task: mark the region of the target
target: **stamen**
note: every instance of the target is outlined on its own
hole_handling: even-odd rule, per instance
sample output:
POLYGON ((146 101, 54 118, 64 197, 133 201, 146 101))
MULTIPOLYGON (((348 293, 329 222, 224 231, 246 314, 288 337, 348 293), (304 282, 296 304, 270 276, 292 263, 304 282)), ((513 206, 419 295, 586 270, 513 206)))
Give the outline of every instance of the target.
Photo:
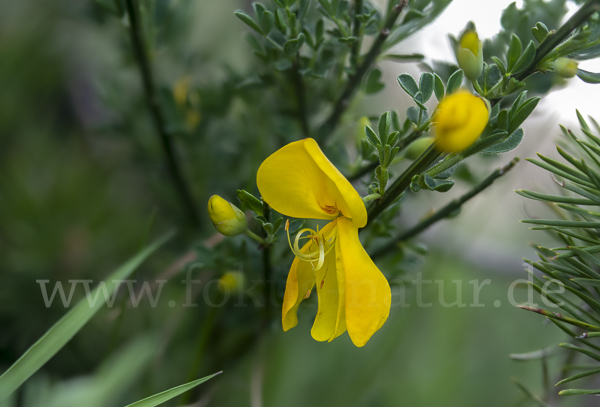
POLYGON ((326 255, 330 252, 334 245, 335 236, 330 237, 327 241, 324 236, 317 226, 317 231, 309 228, 304 228, 298 232, 295 238, 294 244, 292 244, 289 232, 289 220, 287 220, 285 229, 287 233, 289 246, 296 257, 297 257, 301 260, 310 262, 312 267, 315 272, 323 267, 326 255), (300 239, 308 239, 313 240, 308 247, 310 249, 303 254, 300 244, 300 239), (314 242, 316 245, 316 250, 310 250, 313 246, 314 242))

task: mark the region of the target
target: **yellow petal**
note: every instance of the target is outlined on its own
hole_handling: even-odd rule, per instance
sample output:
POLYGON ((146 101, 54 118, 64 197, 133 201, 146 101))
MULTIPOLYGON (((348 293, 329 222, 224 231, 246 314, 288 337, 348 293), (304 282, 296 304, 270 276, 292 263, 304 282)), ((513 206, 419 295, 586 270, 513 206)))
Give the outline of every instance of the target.
MULTIPOLYGON (((343 272, 345 279, 345 311, 346 327, 353 343, 359 347, 363 347, 373 334, 381 327, 388 317, 391 304, 391 290, 387 280, 373 262, 364 249, 358 237, 358 230, 349 219, 339 218, 337 222, 338 228, 339 256, 341 260, 339 265, 343 268, 343 272)), ((342 270, 338 270, 338 275, 342 270)))
POLYGON ((480 42, 477 32, 470 30, 465 32, 461 38, 460 43, 460 47, 469 50, 476 56, 478 55, 480 42))
POLYGON ((331 163, 322 152, 315 140, 309 138, 288 144, 274 153, 265 160, 260 167, 257 174, 257 185, 264 200, 277 211, 285 215, 298 218, 323 219, 335 219, 341 212, 346 218, 351 218, 357 227, 363 227, 367 220, 367 212, 361 197, 350 183, 331 163))
MULTIPOLYGON (((338 277, 337 270, 337 256, 339 243, 336 239, 335 246, 326 256, 324 266, 316 272, 316 285, 318 297, 318 311, 311 332, 313 338, 318 341, 330 341, 341 334, 346 331, 344 312, 344 284, 343 275, 341 275, 341 282, 338 277)), ((337 233, 337 228, 333 228, 332 232, 326 239, 335 237, 337 233)), ((336 224, 337 220, 335 220, 329 224, 336 224)))
POLYGON ((309 294, 313 287, 315 282, 314 272, 310 263, 299 259, 295 258, 293 262, 288 275, 284 297, 282 312, 282 323, 284 332, 296 326, 298 322, 297 315, 297 310, 302 300, 309 294))
POLYGON ((489 114, 485 102, 480 98, 464 91, 460 91, 447 97, 440 103, 434 116, 435 128, 434 130, 436 146, 441 150, 447 152, 460 152, 465 150, 473 144, 479 137, 487 125, 489 118, 489 114))
MULTIPOLYGON (((297 310, 303 299, 307 298, 315 283, 315 273, 310 262, 301 260, 296 257, 293 262, 288 275, 282 309, 282 321, 284 332, 296 326, 298 322, 297 315, 297 310)), ((321 230, 322 234, 327 236, 333 233, 337 222, 330 222, 321 230)), ((308 241, 301 249, 301 253, 307 253, 310 249, 314 249, 313 241, 308 241)))

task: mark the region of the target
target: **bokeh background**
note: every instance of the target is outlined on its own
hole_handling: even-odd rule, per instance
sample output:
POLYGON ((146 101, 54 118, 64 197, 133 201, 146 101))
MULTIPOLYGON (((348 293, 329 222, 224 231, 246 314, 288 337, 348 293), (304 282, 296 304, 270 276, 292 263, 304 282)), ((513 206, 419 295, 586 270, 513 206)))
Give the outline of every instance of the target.
MULTIPOLYGON (((163 168, 161 151, 142 99, 139 75, 127 53, 130 41, 124 23, 111 18, 93 1, 31 0, 4 0, 0 7, 0 373, 66 312, 60 304, 45 308, 36 280, 101 279, 154 236, 186 221, 163 168)), ((484 307, 441 307, 436 284, 424 289, 424 302, 434 302, 433 307, 417 308, 413 291, 407 289, 408 308, 394 307, 389 321, 364 349, 356 349, 345 335, 330 343, 318 343, 309 338, 314 308, 302 309, 300 325, 286 334, 276 329, 257 341, 243 332, 246 309, 225 307, 216 318, 228 318, 229 326, 219 326, 208 341, 247 341, 251 350, 238 354, 207 354, 202 374, 224 369, 222 375, 203 386, 198 405, 231 406, 507 406, 528 405, 510 377, 516 377, 534 391, 542 393, 544 382, 540 361, 516 362, 508 355, 544 349, 561 341, 563 335, 536 316, 516 309, 507 302, 507 288, 516 278, 524 278, 522 257, 533 257, 529 242, 543 239, 517 221, 538 208, 512 192, 516 188, 552 187, 546 174, 522 161, 514 171, 467 205, 460 216, 435 226, 420 238, 430 253, 411 270, 422 271, 425 279, 444 281, 448 302, 456 295, 454 281, 461 280, 467 305, 471 296, 468 280, 491 279, 480 295, 484 307)), ((233 201, 238 188, 256 189, 252 177, 264 156, 247 146, 268 144, 269 127, 246 129, 241 101, 223 94, 223 84, 232 73, 251 69, 253 57, 243 38, 246 29, 232 14, 237 9, 250 9, 250 2, 240 0, 156 1, 168 11, 158 34, 162 44, 154 56, 161 94, 169 94, 177 83, 188 78, 192 86, 201 86, 201 108, 213 116, 200 118, 196 130, 183 134, 176 142, 203 219, 202 229, 180 227, 179 235, 140 269, 138 278, 151 280, 163 276, 178 282, 185 264, 198 258, 193 248, 214 239, 214 230, 204 213, 204 204, 213 193, 233 201)), ((16 405, 45 405, 41 395, 76 389, 83 377, 91 377, 114 351, 147 331, 161 332, 163 340, 147 367, 114 398, 118 406, 185 382, 201 327, 211 311, 201 308, 168 307, 168 299, 183 296, 180 284, 167 285, 157 308, 105 309, 57 355, 19 396, 16 405)), ((544 98, 525 128, 525 142, 510 154, 493 159, 475 158, 471 165, 493 169, 514 157, 532 157, 536 151, 552 155, 560 124, 576 127, 575 108, 598 118, 597 89, 576 79, 544 98)), ((400 53, 421 52, 429 59, 453 61, 447 33, 458 34, 470 19, 476 23, 481 37, 491 37, 500 30, 500 12, 510 1, 455 0, 435 23, 397 47, 400 53)), ((381 63, 387 85, 382 93, 360 99, 357 110, 372 115, 392 108, 403 112, 410 103, 394 80, 400 72, 420 73, 418 63, 381 63)), ((427 191, 403 211, 402 221, 410 224, 448 199, 436 200, 427 191)), ((570 405, 595 405, 581 398, 570 405)), ((548 359, 551 365, 560 361, 558 356, 548 359)))

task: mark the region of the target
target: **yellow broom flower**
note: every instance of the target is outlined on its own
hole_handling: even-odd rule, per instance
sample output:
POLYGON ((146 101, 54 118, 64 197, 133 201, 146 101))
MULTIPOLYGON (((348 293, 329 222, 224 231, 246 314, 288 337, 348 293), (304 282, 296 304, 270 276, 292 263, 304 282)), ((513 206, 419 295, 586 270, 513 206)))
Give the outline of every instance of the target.
POLYGON ((442 151, 451 153, 464 151, 475 143, 485 128, 489 119, 489 113, 485 102, 480 98, 465 91, 460 91, 448 96, 440 102, 432 120, 434 125, 433 130, 436 147, 442 151))
POLYGON ((296 257, 293 262, 287 280, 282 312, 283 330, 287 331, 297 325, 297 311, 302 300, 308 297, 316 284, 318 298, 318 312, 311 331, 312 337, 319 341, 330 341, 347 331, 355 346, 362 347, 385 322, 389 314, 391 302, 391 291, 387 280, 372 261, 362 246, 358 237, 358 230, 367 224, 367 212, 361 197, 350 183, 327 159, 314 139, 306 139, 288 144, 267 158, 258 170, 257 183, 264 200, 276 211, 291 217, 330 220, 328 224, 320 230, 304 229, 297 234, 293 244, 288 235, 288 240, 296 257), (299 245, 302 239, 308 239, 305 244, 299 245))

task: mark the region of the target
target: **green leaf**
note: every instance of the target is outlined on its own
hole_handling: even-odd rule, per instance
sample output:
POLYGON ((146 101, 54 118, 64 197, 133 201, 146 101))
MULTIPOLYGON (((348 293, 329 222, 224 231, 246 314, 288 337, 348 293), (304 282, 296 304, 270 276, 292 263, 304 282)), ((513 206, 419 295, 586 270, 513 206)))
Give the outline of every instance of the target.
POLYGON ((417 125, 419 124, 419 109, 414 106, 412 106, 407 109, 406 115, 408 119, 409 120, 413 123, 417 125))
POLYGON ((597 354, 589 350, 575 346, 575 345, 568 343, 560 343, 559 346, 564 348, 578 352, 583 354, 595 360, 600 361, 600 355, 597 354))
POLYGON ((289 56, 293 56, 297 53, 304 43, 305 39, 304 34, 300 33, 296 39, 292 39, 287 41, 284 45, 284 52, 289 56))
POLYGON ((263 35, 263 33, 261 27, 255 22, 253 18, 241 10, 234 11, 234 15, 251 28, 260 34, 263 35))
POLYGON ((406 24, 413 20, 419 20, 425 17, 426 16, 423 12, 416 10, 413 9, 408 11, 403 20, 402 24, 406 24))
POLYGON ((411 75, 407 74, 400 74, 397 79, 399 84, 405 92, 414 98, 417 93, 418 91, 419 93, 419 88, 416 82, 412 77, 411 75))
POLYGON ((438 75, 434 73, 434 90, 436 97, 437 100, 440 101, 445 97, 445 92, 444 85, 442 80, 438 75))
POLYGON ((434 77, 432 73, 426 72, 421 75, 419 83, 419 89, 422 94, 422 102, 424 103, 428 101, 431 97, 433 93, 434 87, 434 77))
POLYGON ((600 389, 591 390, 583 389, 566 389, 568 390, 563 390, 558 393, 560 395, 566 396, 575 395, 587 395, 600 394, 600 389))
POLYGON ((262 14, 260 18, 261 25, 262 29, 262 31, 265 35, 269 34, 275 24, 275 18, 273 12, 269 11, 270 10, 265 10, 262 14))
POLYGON ((523 139, 524 133, 523 129, 520 128, 513 132, 510 136, 504 140, 481 151, 484 154, 499 154, 508 152, 514 149, 519 146, 523 139))
POLYGON ((367 140, 373 147, 377 148, 380 144, 380 142, 375 132, 370 126, 366 126, 365 129, 365 135, 367 140))
POLYGON ((483 73, 477 80, 477 82, 481 88, 484 94, 482 95, 490 99, 496 96, 492 92, 496 87, 502 80, 502 76, 499 68, 495 64, 491 64, 484 67, 483 73))
POLYGON ((593 84, 597 84, 600 83, 600 73, 595 73, 587 71, 581 69, 577 69, 577 76, 583 81, 587 83, 593 84))
POLYGON ((357 42, 358 40, 358 38, 354 36, 347 36, 349 37, 344 37, 338 38, 338 40, 339 42, 344 44, 351 45, 357 42))
POLYGON ((436 179, 425 173, 419 179, 419 185, 423 188, 434 191, 442 192, 446 192, 450 190, 454 185, 454 181, 442 180, 436 179))
POLYGON ((492 56, 491 58, 500 71, 501 75, 503 76, 508 72, 507 69, 503 63, 498 57, 492 56))
POLYGON ((538 22, 532 29, 532 34, 540 44, 546 38, 549 33, 549 30, 545 24, 541 22, 538 22))
POLYGON ((529 99, 515 112, 510 115, 508 132, 512 133, 522 125, 522 124, 529 116, 533 111, 541 99, 538 97, 533 98, 529 99))
POLYGON ((451 94, 458 90, 461 86, 463 81, 464 75, 463 71, 460 69, 456 71, 449 77, 447 84, 446 90, 446 94, 450 95, 451 94))
POLYGON ((157 394, 136 402, 128 405, 125 407, 154 407, 159 405, 176 397, 209 380, 223 372, 218 372, 216 373, 205 377, 188 383, 183 385, 178 386, 157 394))
POLYGON ((531 360, 535 360, 547 357, 555 354, 557 349, 554 345, 550 347, 546 348, 526 353, 516 354, 509 354, 509 358, 513 360, 524 361, 531 360))
POLYGON ((530 199, 548 202, 562 203, 582 205, 600 206, 600 202, 596 202, 592 200, 584 198, 564 196, 550 195, 538 193, 533 191, 521 190, 516 190, 515 192, 520 195, 530 199))
POLYGON ((159 239, 126 262, 104 281, 104 286, 107 296, 99 295, 97 287, 89 296, 98 299, 92 306, 85 297, 52 327, 15 362, 0 378, 0 401, 4 400, 23 384, 26 380, 36 372, 64 346, 68 343, 71 339, 102 307, 107 299, 118 286, 118 280, 124 280, 151 254, 171 237, 172 232, 159 239))
POLYGON ((255 15, 258 21, 260 21, 263 14, 266 10, 265 6, 259 2, 253 2, 252 4, 253 10, 254 8, 255 15))
POLYGON ((507 55, 507 68, 508 72, 512 72, 512 69, 516 64, 518 60, 522 53, 522 45, 521 41, 517 35, 513 33, 511 36, 510 42, 507 55))
POLYGON ((388 111, 381 115, 378 123, 379 137, 382 145, 387 145, 387 136, 390 130, 392 118, 391 112, 388 111))
POLYGON ((535 43, 531 40, 523 53, 511 71, 512 75, 520 72, 529 66, 533 61, 535 57, 536 52, 536 48, 535 43))
POLYGON ((527 96, 528 92, 523 90, 515 100, 512 105, 510 111, 511 116, 518 110, 527 99, 527 96))
POLYGON ((543 219, 529 219, 520 221, 523 223, 541 225, 554 226, 566 228, 600 228, 600 222, 571 221, 569 220, 543 219))
POLYGON ((284 34, 286 33, 286 29, 287 25, 283 10, 284 9, 278 8, 275 12, 275 25, 280 32, 284 34))
POLYGON ((596 287, 600 287, 600 280, 595 279, 581 278, 574 278, 570 280, 581 285, 588 286, 596 287))
POLYGON ((325 12, 330 16, 331 16, 335 13, 334 12, 330 3, 328 0, 318 0, 319 3, 325 12))
POLYGON ((508 130, 509 120, 509 111, 507 110, 503 110, 499 112, 497 122, 497 126, 499 129, 507 131, 508 130))
POLYGON ((366 79, 365 83, 365 87, 364 89, 366 94, 374 94, 382 90, 386 85, 380 81, 382 74, 381 70, 375 67, 369 74, 366 79))
POLYGON ((250 193, 244 190, 237 190, 237 196, 240 201, 242 205, 256 213, 258 215, 263 215, 263 204, 260 200, 250 193))

